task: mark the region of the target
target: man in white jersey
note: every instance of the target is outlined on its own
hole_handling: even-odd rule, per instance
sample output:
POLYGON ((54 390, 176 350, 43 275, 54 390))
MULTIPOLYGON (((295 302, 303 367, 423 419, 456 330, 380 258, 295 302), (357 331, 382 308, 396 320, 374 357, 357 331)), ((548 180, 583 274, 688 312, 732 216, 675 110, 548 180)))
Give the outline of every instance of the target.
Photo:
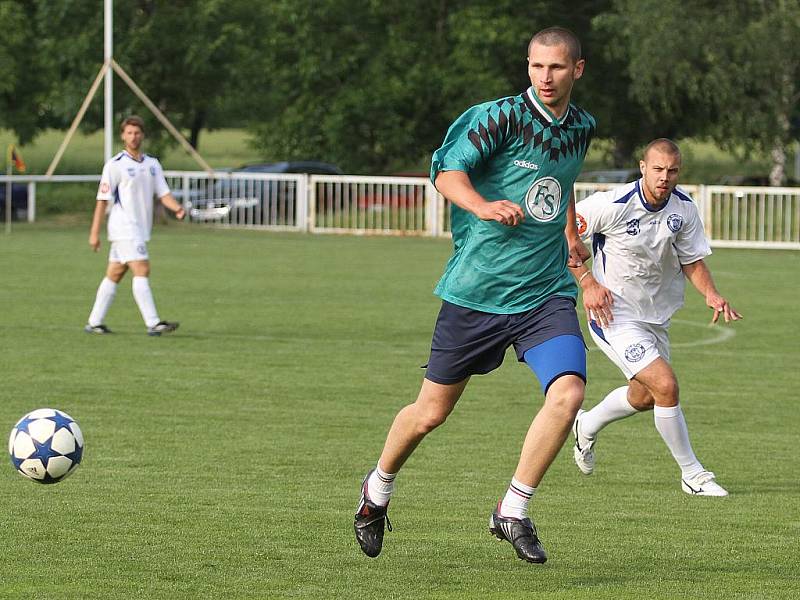
POLYGON ((742 317, 718 292, 704 259, 711 252, 696 205, 686 193, 676 188, 681 162, 680 149, 670 140, 661 137, 648 144, 640 161, 641 179, 609 191, 595 193, 576 205, 579 232, 583 238, 592 240, 593 262, 591 273, 582 265, 575 275, 581 280, 588 279, 582 289, 603 286, 611 292, 613 300, 612 318, 599 314, 587 304, 591 335, 597 345, 625 374, 630 384, 613 390, 590 411, 579 411, 573 426, 575 439, 574 460, 583 474, 592 474, 595 463, 595 445, 598 432, 610 423, 643 411, 654 410, 655 426, 681 469, 681 487, 687 494, 707 496, 726 496, 728 492, 716 482, 714 474, 703 467, 694 454, 679 401, 678 381, 669 363, 668 329, 671 317, 684 303, 685 278, 705 297, 706 303, 714 312, 711 323, 716 323, 722 314, 726 323, 742 317))
POLYGON ((129 268, 133 274, 132 288, 134 297, 146 325, 148 335, 157 336, 175 331, 179 323, 160 320, 158 316, 149 283, 150 264, 146 244, 150 239, 153 215, 153 197, 155 196, 181 220, 186 212, 170 193, 159 160, 140 152, 144 136, 144 122, 139 116, 130 116, 122 121, 120 128, 124 149, 104 165, 88 243, 95 252, 100 248, 100 230, 105 214, 108 213, 108 238, 110 245, 109 260, 105 277, 100 284, 85 331, 94 334, 108 334, 112 331, 103 323, 115 296, 117 286, 129 268))

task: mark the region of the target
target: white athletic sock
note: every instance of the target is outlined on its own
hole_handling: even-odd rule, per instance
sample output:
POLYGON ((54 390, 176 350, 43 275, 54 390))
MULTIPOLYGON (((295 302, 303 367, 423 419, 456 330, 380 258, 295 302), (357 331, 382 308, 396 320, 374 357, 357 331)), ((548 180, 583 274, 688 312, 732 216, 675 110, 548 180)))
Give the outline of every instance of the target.
POLYGON ((689 439, 688 430, 680 404, 673 407, 654 406, 654 419, 656 428, 665 442, 679 466, 684 478, 692 477, 703 470, 693 451, 689 439))
POLYGON ((511 483, 501 504, 499 512, 501 517, 523 519, 527 517, 528 504, 537 489, 524 484, 512 477, 511 483))
POLYGON ((145 277, 133 277, 132 286, 133 295, 142 316, 147 327, 154 327, 160 320, 158 316, 149 283, 149 278, 145 277))
POLYGON ((115 297, 117 284, 108 278, 104 277, 98 288, 94 305, 88 319, 88 324, 93 327, 104 324, 105 317, 115 297))
POLYGON ((384 472, 378 465, 371 473, 367 481, 367 488, 369 500, 379 506, 387 506, 394 488, 394 481, 397 474, 384 472))
POLYGON ((628 417, 639 412, 628 402, 627 398, 628 386, 623 386, 612 391, 598 404, 590 410, 582 414, 580 421, 580 434, 591 440, 596 436, 599 431, 612 422, 628 417))

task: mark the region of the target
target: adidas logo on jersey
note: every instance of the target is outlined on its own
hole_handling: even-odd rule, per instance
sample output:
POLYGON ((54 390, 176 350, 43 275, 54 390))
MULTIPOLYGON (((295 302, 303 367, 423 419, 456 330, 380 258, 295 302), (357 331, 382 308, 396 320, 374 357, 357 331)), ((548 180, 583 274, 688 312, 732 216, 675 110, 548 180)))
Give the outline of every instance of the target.
POLYGON ((527 169, 534 170, 539 170, 539 165, 525 160, 515 160, 514 163, 515 166, 527 169))

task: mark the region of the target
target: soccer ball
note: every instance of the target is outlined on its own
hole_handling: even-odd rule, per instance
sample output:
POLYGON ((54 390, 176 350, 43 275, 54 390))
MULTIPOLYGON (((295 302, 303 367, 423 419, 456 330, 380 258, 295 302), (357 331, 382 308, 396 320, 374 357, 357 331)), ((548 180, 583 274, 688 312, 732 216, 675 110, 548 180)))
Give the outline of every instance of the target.
POLYGON ((67 414, 56 409, 44 408, 29 412, 17 422, 11 432, 9 440, 9 452, 13 466, 21 474, 39 483, 47 484, 56 483, 70 475, 77 467, 81 461, 84 447, 83 435, 77 423, 67 414))

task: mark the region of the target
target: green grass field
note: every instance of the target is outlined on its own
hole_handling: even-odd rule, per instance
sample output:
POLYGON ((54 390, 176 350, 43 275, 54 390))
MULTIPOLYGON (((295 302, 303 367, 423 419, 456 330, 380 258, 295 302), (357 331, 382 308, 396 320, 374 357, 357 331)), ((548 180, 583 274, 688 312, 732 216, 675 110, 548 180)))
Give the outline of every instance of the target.
MULTIPOLYGON (((182 321, 174 337, 147 338, 125 279, 107 322, 116 335, 96 338, 81 332, 106 260, 88 249, 86 228, 21 224, 2 238, 0 421, 7 433, 22 414, 44 405, 63 409, 79 421, 86 438, 84 462, 68 481, 42 487, 14 473, 9 460, 0 472, 0 598, 219 599, 254 598, 620 599, 723 598, 800 598, 800 485, 794 468, 799 417, 796 294, 800 286, 800 253, 720 249, 708 260, 721 289, 746 318, 735 326, 707 328, 709 313, 694 292, 672 327, 673 362, 682 384, 682 402, 698 456, 732 494, 726 499, 690 498, 679 490, 679 473, 647 414, 614 425, 602 433, 595 476, 581 477, 566 446, 556 459, 531 507, 551 560, 540 567, 517 561, 509 544, 497 542, 487 532, 488 515, 512 475, 523 435, 542 401, 535 378, 510 356, 498 372, 474 379, 450 420, 423 443, 400 474, 390 513, 394 528, 377 560, 363 557, 352 536, 352 519, 361 479, 377 458, 394 413, 416 396, 439 302, 430 293, 451 248, 446 240, 312 236, 212 229, 180 224, 158 227, 151 246, 152 284, 161 317, 182 321)), ((589 352, 588 406, 623 381, 602 353, 589 352)))

